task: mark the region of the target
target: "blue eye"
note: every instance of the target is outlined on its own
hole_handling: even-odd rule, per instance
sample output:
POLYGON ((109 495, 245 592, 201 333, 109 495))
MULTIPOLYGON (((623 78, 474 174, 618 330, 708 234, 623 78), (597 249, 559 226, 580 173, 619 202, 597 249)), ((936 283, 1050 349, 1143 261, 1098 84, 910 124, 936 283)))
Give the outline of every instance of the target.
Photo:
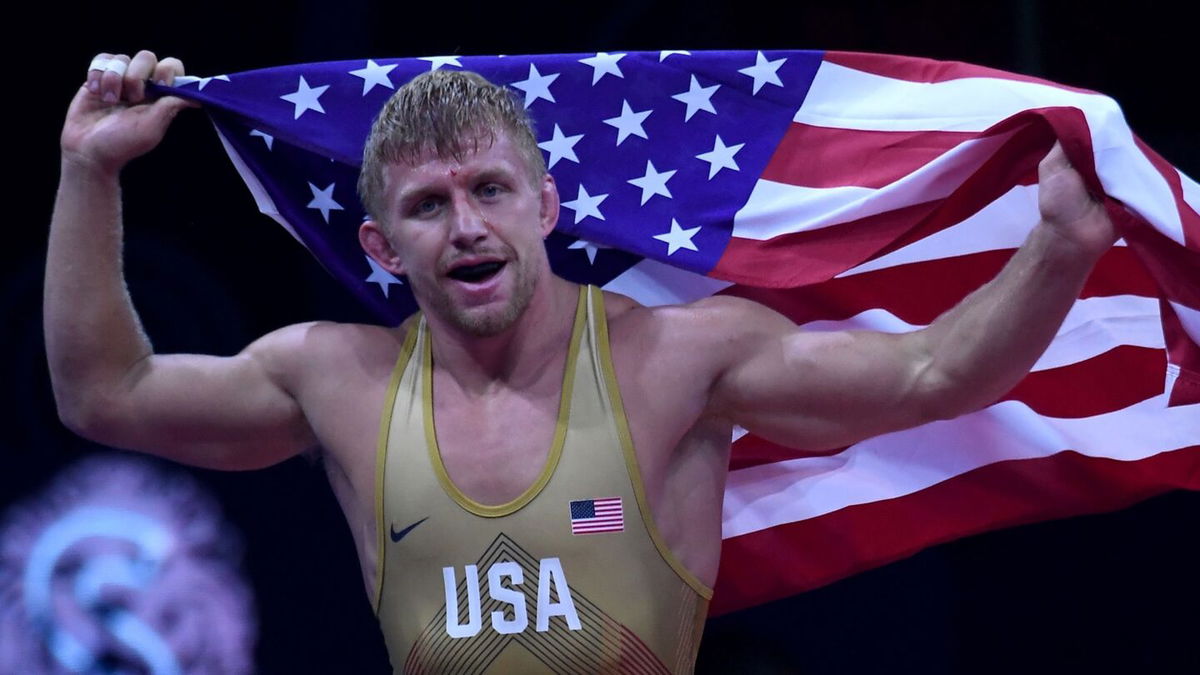
POLYGON ((495 197, 499 195, 502 189, 496 184, 486 184, 479 189, 479 193, 482 197, 489 198, 495 197))
POLYGON ((435 212, 439 206, 438 200, 430 198, 426 198, 416 203, 413 208, 413 213, 416 215, 427 215, 435 212))

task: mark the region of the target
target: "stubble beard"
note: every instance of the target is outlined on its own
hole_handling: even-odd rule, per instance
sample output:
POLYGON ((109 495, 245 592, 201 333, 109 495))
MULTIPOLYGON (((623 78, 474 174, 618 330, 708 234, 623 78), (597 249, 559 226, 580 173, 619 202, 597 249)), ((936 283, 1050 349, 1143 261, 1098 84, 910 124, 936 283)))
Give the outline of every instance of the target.
POLYGON ((422 296, 428 306, 428 311, 446 320, 460 331, 475 337, 492 337, 503 332, 512 326, 530 304, 540 274, 521 258, 507 257, 508 261, 501 273, 510 273, 513 277, 512 292, 507 302, 501 307, 484 307, 466 308, 456 305, 443 285, 433 281, 427 284, 419 284, 410 279, 414 293, 422 296), (422 286, 426 286, 427 292, 422 293, 422 286))

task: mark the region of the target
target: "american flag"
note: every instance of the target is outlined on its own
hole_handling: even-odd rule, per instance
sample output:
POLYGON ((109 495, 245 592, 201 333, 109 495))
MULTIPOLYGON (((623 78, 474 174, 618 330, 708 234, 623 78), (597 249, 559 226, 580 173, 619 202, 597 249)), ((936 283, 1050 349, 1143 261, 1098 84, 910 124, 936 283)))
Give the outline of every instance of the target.
POLYGON ((547 249, 557 273, 655 304, 686 302, 719 292, 761 301, 809 330, 869 329, 896 332, 921 328, 995 274, 1038 220, 1036 165, 1057 138, 1119 226, 1124 239, 1102 258, 1054 342, 1027 378, 998 402, 975 413, 821 453, 783 447, 737 432, 724 506, 722 562, 712 611, 718 614, 807 590, 954 538, 1015 524, 1112 509, 1173 488, 1200 489, 1200 188, 1133 135, 1114 100, 1093 92, 967 64, 868 54, 804 51, 728 52, 659 52, 368 60, 291 66, 181 82, 175 92, 205 103, 233 160, 263 211, 276 219, 385 320, 393 323, 415 308, 402 282, 366 260, 354 233, 364 214, 353 191, 363 143, 373 116, 397 85, 430 68, 469 68, 513 89, 537 121, 537 136, 558 184, 565 208, 547 249))
POLYGON ((618 532, 624 530, 623 506, 621 497, 611 497, 580 500, 572 500, 569 505, 572 535, 592 534, 607 532, 618 532))

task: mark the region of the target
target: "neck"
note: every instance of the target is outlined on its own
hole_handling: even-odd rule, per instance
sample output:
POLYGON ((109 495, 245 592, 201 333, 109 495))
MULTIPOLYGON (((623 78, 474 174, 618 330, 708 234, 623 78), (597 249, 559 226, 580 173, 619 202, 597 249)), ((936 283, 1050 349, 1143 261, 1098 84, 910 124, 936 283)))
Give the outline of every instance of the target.
POLYGON ((539 284, 524 311, 505 331, 493 336, 482 337, 467 333, 431 313, 425 313, 429 324, 435 368, 448 374, 464 391, 483 394, 498 387, 519 386, 537 378, 544 368, 566 348, 571 332, 578 299, 578 286, 548 273, 539 284))

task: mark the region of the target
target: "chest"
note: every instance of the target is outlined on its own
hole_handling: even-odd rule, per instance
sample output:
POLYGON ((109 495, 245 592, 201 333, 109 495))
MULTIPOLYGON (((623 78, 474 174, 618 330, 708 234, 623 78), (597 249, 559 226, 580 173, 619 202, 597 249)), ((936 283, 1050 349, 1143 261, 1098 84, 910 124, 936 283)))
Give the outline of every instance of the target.
POLYGON ((561 368, 551 370, 545 381, 517 390, 505 388, 482 396, 472 396, 436 376, 434 380, 432 445, 438 453, 450 479, 467 497, 484 504, 499 504, 511 501, 528 489, 542 472, 554 446, 561 443, 568 413, 561 391, 561 368))

